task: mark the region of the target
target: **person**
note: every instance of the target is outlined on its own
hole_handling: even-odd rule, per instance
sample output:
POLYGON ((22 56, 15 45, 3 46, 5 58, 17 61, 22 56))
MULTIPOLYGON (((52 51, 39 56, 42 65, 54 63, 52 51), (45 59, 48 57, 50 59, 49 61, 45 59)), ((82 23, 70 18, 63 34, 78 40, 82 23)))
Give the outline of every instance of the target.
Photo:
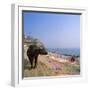
POLYGON ((72 56, 70 61, 73 62, 75 62, 75 60, 74 56, 72 56))

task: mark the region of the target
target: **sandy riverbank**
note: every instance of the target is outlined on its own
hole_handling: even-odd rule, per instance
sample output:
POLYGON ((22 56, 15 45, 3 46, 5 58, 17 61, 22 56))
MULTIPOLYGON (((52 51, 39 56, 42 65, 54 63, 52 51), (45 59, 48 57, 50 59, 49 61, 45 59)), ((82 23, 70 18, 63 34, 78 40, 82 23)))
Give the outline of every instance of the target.
POLYGON ((48 55, 39 55, 38 60, 38 64, 36 69, 29 70, 30 66, 29 62, 30 61, 26 60, 27 64, 24 65, 24 77, 32 77, 37 76, 35 77, 42 76, 54 76, 69 75, 79 75, 80 73, 80 65, 76 63, 78 62, 76 61, 73 63, 72 64, 69 60, 69 55, 68 58, 66 58, 54 53, 50 53, 49 51, 48 55))

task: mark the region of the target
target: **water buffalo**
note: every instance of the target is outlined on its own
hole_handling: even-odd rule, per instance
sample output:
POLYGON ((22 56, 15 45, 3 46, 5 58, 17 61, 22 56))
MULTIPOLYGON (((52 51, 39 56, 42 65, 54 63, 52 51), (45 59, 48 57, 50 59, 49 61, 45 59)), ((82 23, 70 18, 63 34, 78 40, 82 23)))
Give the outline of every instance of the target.
POLYGON ((40 54, 41 55, 47 55, 47 52, 45 48, 43 47, 37 47, 37 45, 30 45, 27 51, 27 55, 31 65, 31 68, 35 68, 36 68, 37 64, 38 55, 40 54), (34 63, 34 67, 33 66, 33 61, 34 63), (34 60, 35 60, 36 61, 34 61, 34 60))

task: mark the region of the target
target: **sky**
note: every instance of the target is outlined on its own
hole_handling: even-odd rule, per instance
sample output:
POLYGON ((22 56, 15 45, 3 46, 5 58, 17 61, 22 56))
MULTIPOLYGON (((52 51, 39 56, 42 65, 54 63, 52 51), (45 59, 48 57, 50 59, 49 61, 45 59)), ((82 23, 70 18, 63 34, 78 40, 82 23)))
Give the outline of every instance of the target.
POLYGON ((23 21, 24 29, 24 33, 26 36, 30 35, 34 37, 35 38, 39 39, 44 44, 46 48, 80 48, 80 15, 72 14, 56 13, 51 13, 43 12, 45 13, 39 12, 33 12, 29 11, 31 12, 23 12, 23 17, 24 23, 23 21))

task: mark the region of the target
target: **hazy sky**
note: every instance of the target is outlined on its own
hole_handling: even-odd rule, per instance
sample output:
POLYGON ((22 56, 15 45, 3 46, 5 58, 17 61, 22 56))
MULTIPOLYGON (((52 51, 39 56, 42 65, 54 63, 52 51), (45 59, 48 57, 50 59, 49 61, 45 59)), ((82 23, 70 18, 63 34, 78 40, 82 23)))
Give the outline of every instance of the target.
POLYGON ((24 22, 24 33, 25 35, 29 35, 29 34, 34 37, 40 40, 44 43, 45 47, 50 48, 80 48, 80 15, 64 14, 48 13, 32 12, 23 12, 24 22))

